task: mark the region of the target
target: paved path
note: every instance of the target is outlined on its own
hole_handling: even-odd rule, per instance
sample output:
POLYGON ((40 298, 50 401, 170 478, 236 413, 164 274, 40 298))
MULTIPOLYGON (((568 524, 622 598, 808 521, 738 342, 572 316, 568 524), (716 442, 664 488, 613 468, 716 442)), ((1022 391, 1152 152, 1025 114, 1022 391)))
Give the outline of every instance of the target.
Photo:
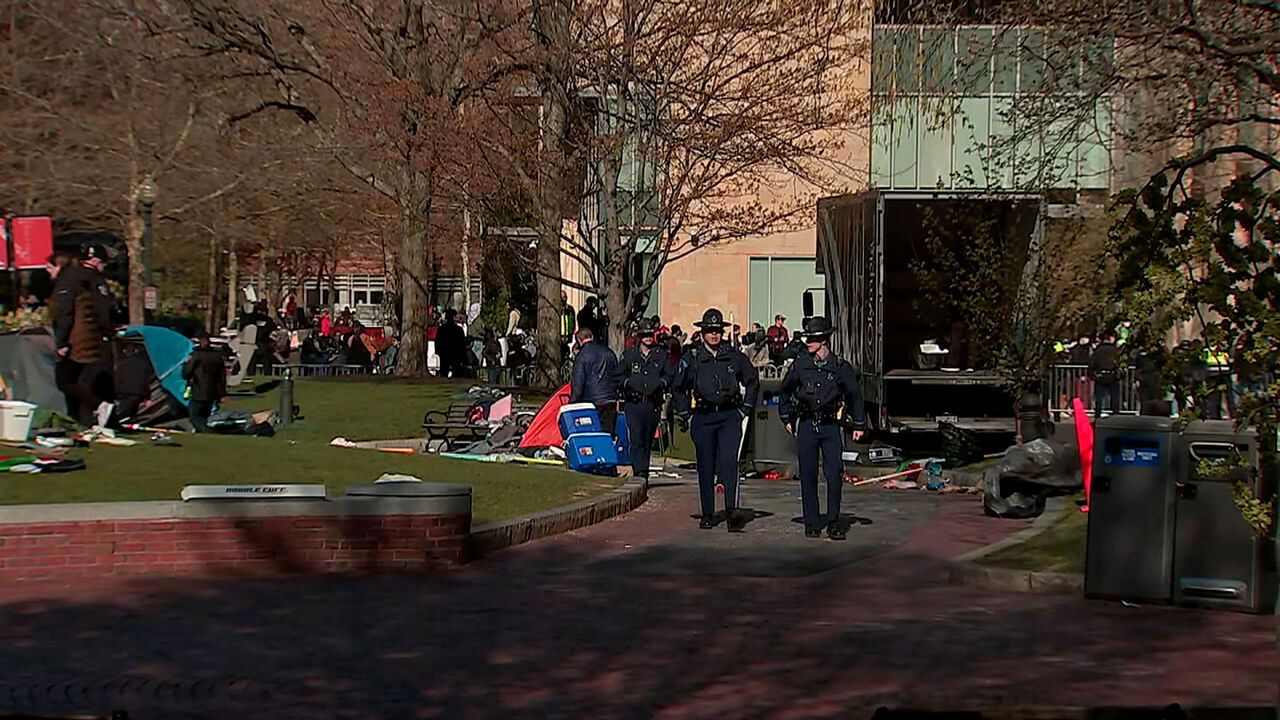
POLYGON ((981 594, 945 585, 945 559, 1022 528, 1025 523, 988 520, 974 498, 863 490, 848 494, 851 512, 871 524, 855 524, 845 544, 802 538, 793 485, 756 481, 743 494, 760 515, 742 535, 696 530, 694 488, 683 484, 659 488, 641 509, 595 527, 517 548, 447 577, 422 578, 124 581, 0 586, 0 710, 129 710, 135 718, 719 718, 865 718, 878 705, 942 705, 1274 704, 1280 670, 1272 618, 1093 602, 1073 597, 981 594))

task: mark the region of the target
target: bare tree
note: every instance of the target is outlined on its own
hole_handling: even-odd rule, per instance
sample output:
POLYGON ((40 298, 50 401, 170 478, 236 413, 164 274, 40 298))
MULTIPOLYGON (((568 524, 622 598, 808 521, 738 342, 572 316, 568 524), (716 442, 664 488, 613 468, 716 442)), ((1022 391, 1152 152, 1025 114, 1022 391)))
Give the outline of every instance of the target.
POLYGON ((245 81, 260 88, 260 101, 231 116, 233 123, 270 110, 292 114, 312 125, 316 140, 364 184, 399 209, 399 292, 403 308, 401 370, 409 375, 426 373, 426 331, 437 213, 461 202, 452 191, 468 184, 451 158, 474 142, 465 107, 506 77, 502 44, 509 43, 521 13, 501 3, 471 3, 458 0, 382 0, 378 2, 319 0, 288 8, 245 0, 187 0, 184 5, 191 23, 200 31, 193 42, 202 51, 236 62, 245 81))
MULTIPOLYGON (((543 82, 542 155, 532 155, 539 168, 548 167, 548 141, 556 137, 581 172, 558 172, 556 177, 581 184, 565 189, 576 201, 567 213, 562 201, 550 208, 543 193, 527 192, 524 197, 540 201, 542 247, 549 255, 537 267, 540 276, 560 282, 559 252, 584 268, 590 280, 585 289, 598 294, 609 309, 611 342, 620 347, 627 323, 641 314, 664 266, 694 252, 742 239, 807 226, 818 191, 835 191, 864 173, 843 161, 846 145, 865 117, 866 97, 853 89, 853 68, 869 46, 869 5, 857 1, 823 0, 768 4, 723 0, 683 3, 654 0, 598 0, 561 11, 560 38, 572 44, 558 55, 549 51, 557 83, 543 82), (560 125, 562 115, 577 127, 560 125), (554 240, 556 257, 547 250, 554 240)), ((522 181, 546 193, 545 177, 520 171, 521 159, 500 146, 494 149, 522 181)), ((549 305, 538 310, 552 316, 541 340, 545 347, 555 347, 558 287, 554 287, 549 305)))

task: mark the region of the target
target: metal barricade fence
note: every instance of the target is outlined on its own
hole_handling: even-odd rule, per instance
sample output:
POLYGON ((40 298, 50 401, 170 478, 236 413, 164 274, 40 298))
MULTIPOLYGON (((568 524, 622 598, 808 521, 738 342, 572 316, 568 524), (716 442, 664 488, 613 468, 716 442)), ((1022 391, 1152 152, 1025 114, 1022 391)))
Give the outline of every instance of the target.
MULTIPOLYGON (((1072 400, 1078 396, 1082 399, 1087 410, 1092 414, 1094 407, 1094 398, 1095 382, 1088 377, 1088 365, 1062 365, 1050 366, 1045 392, 1045 400, 1050 412, 1056 417, 1072 413, 1072 400)), ((1118 375, 1119 396, 1116 403, 1117 412, 1121 414, 1139 414, 1140 404, 1135 368, 1127 367, 1119 370, 1118 375)))
POLYGON ((287 368, 294 377, 328 377, 371 374, 371 369, 360 365, 316 364, 272 364, 272 376, 282 376, 287 368))
POLYGON ((770 365, 759 366, 758 371, 760 380, 772 380, 781 379, 785 374, 787 365, 770 365))

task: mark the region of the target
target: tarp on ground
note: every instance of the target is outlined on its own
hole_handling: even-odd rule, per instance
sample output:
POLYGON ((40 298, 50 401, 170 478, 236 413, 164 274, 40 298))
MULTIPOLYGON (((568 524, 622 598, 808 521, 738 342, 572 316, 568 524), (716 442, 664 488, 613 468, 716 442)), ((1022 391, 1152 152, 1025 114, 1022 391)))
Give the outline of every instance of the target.
POLYGON ((11 391, 14 399, 32 402, 41 408, 66 413, 65 397, 57 387, 55 376, 55 343, 47 328, 40 328, 17 333, 0 334, 0 372, 11 391))
POLYGON ((566 383, 550 397, 535 416, 528 429, 523 436, 519 445, 520 448, 541 448, 562 445, 563 441, 559 427, 558 418, 560 408, 568 403, 571 392, 570 385, 566 383))

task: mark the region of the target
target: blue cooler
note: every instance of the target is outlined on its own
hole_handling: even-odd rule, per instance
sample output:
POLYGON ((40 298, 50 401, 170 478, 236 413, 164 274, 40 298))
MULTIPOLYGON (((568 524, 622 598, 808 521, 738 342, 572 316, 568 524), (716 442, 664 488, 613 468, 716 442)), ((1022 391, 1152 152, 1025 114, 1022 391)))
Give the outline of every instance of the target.
POLYGON ((584 433, 600 433, 605 432, 604 428, 595 405, 588 403, 565 404, 559 409, 558 422, 562 438, 566 440, 577 434, 584 433))
POLYGON ((580 432, 569 437, 566 443, 566 454, 569 467, 575 471, 600 475, 615 475, 618 462, 617 452, 612 437, 607 433, 584 433, 580 432))
POLYGON ((626 420, 625 414, 620 412, 617 418, 617 429, 616 434, 617 440, 616 447, 618 460, 618 464, 623 465, 630 465, 631 461, 629 453, 629 432, 626 420))

